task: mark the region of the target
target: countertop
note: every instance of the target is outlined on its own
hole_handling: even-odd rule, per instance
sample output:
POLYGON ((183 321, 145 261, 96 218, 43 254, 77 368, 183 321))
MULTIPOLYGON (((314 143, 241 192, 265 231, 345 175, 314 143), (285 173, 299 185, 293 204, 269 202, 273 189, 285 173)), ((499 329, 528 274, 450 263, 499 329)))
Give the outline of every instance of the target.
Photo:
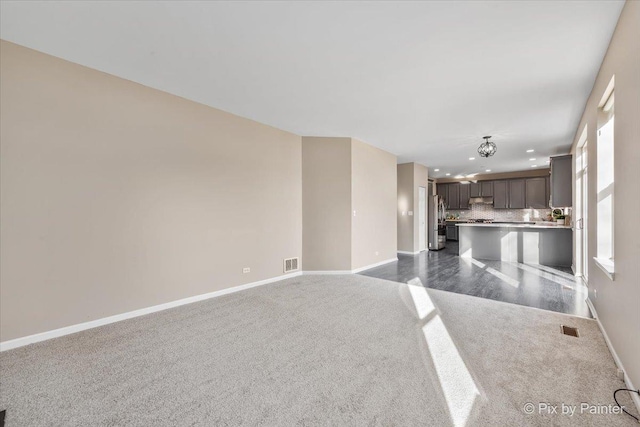
POLYGON ((569 225, 557 225, 551 222, 530 224, 531 223, 516 223, 518 222, 510 223, 468 223, 457 223, 456 226, 461 227, 478 227, 501 228, 525 228, 548 229, 569 229, 573 228, 569 225))

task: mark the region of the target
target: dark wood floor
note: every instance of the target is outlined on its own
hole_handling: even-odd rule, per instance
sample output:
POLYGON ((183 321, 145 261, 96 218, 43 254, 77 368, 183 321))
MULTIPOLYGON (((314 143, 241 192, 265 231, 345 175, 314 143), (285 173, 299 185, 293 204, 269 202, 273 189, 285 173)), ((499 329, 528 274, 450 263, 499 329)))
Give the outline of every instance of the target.
POLYGON ((414 256, 398 254, 398 261, 361 272, 362 275, 405 283, 417 278, 426 287, 548 310, 584 317, 592 317, 586 302, 586 289, 573 275, 570 269, 529 264, 459 258, 457 242, 447 242, 446 248, 440 251, 426 251, 414 256))

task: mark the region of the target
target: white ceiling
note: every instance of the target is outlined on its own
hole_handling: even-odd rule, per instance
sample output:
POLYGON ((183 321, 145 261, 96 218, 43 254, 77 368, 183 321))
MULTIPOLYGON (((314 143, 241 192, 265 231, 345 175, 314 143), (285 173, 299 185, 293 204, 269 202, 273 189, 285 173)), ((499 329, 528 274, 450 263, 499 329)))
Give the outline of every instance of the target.
POLYGON ((624 2, 608 1, 347 2, 75 2, 1 1, 1 38, 298 134, 326 136, 352 136, 396 154, 400 162, 415 161, 429 166, 432 175, 510 171, 545 165, 548 156, 567 152, 624 2), (480 159, 476 151, 483 135, 492 135, 499 152, 489 159, 480 159), (525 149, 535 149, 534 155, 526 154, 525 149))

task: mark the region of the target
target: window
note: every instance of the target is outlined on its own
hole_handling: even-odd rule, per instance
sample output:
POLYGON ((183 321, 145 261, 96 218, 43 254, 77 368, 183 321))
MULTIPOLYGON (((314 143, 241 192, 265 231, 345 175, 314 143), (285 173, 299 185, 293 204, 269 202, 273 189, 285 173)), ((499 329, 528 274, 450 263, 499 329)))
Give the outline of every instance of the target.
POLYGON ((614 183, 615 179, 614 168, 614 101, 613 80, 612 80, 600 105, 598 113, 597 150, 597 219, 596 227, 597 249, 596 263, 612 280, 614 272, 614 183))

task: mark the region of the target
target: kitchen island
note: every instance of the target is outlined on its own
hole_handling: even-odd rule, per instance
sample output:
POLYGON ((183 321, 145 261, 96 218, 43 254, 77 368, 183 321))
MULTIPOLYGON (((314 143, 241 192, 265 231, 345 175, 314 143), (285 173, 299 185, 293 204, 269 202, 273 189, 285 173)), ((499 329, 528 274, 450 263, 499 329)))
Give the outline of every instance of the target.
POLYGON ((558 225, 550 223, 457 223, 459 242, 459 255, 464 258, 494 260, 555 266, 570 267, 572 263, 572 231, 570 226, 558 225))

